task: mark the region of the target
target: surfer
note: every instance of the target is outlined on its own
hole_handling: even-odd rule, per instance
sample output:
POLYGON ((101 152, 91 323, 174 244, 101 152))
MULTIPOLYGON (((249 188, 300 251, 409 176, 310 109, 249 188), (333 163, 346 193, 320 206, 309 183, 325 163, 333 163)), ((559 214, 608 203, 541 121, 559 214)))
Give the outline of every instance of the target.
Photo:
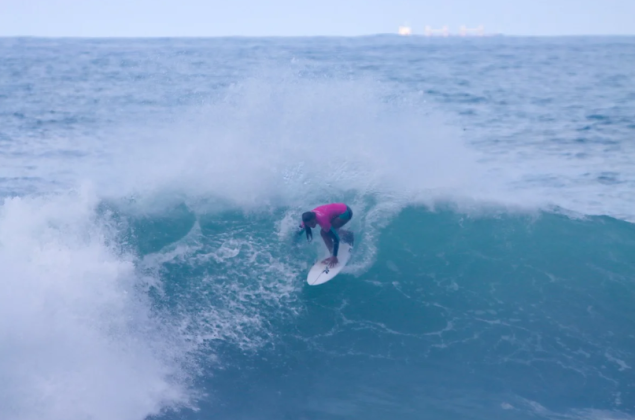
POLYGON ((312 228, 314 228, 319 224, 321 228, 321 235, 328 249, 333 255, 322 262, 333 268, 338 262, 337 256, 339 248, 340 238, 340 233, 344 241, 352 245, 353 241, 353 233, 340 228, 352 219, 353 214, 351 209, 345 203, 333 203, 317 207, 311 211, 302 214, 302 222, 300 226, 300 233, 304 230, 308 241, 312 240, 312 228))

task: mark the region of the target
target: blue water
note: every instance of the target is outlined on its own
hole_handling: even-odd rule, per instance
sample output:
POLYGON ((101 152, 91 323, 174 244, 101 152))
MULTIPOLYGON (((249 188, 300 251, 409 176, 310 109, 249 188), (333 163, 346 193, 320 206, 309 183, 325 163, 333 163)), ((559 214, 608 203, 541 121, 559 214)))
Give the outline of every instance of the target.
POLYGON ((357 38, 99 39, 0 38, 0 419, 192 420, 205 419, 635 419, 635 164, 635 37, 433 39, 378 36, 357 38), (294 235, 301 213, 333 200, 347 202, 354 210, 355 253, 341 276, 323 286, 309 287, 304 280, 310 265, 325 252, 319 240, 309 244, 294 235))

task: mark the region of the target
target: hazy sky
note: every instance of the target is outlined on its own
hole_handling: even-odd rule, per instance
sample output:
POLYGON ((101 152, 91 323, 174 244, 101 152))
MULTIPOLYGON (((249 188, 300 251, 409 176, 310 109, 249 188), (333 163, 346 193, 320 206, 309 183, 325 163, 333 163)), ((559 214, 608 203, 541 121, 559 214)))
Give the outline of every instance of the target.
POLYGON ((408 23, 415 33, 422 33, 426 24, 437 28, 447 24, 455 33, 462 24, 472 27, 483 23, 487 32, 520 35, 635 34, 635 0, 333 0, 50 0, 0 0, 0 36, 229 36, 234 35, 257 36, 359 35, 396 32, 400 24, 408 23))

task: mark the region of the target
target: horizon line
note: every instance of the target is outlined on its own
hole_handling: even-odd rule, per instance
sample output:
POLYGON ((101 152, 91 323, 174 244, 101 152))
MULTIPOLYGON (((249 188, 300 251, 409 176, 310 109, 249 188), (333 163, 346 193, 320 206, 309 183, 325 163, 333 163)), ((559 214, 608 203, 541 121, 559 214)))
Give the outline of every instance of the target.
POLYGON ((528 38, 552 38, 575 37, 634 37, 635 33, 631 34, 563 34, 535 35, 494 33, 482 35, 464 35, 450 33, 448 36, 419 34, 401 35, 397 33, 374 33, 372 34, 346 35, 0 35, 0 38, 31 38, 68 39, 164 39, 168 38, 172 39, 179 38, 191 39, 229 38, 355 38, 379 36, 389 36, 401 38, 430 38, 434 39, 451 38, 464 38, 471 39, 505 37, 528 38))

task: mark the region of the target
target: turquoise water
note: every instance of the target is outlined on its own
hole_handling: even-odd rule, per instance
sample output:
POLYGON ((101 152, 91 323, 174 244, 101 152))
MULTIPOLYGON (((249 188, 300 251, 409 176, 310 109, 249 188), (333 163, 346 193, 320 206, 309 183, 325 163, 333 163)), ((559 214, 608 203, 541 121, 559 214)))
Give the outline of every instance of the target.
POLYGON ((7 38, 0 40, 0 264, 3 273, 0 285, 0 419, 493 419, 630 419, 634 416, 635 278, 634 146, 635 78, 633 38, 504 38, 453 40, 377 36, 360 38, 254 39, 67 40, 7 38), (310 288, 305 281, 307 270, 324 251, 319 239, 310 244, 294 234, 302 212, 331 201, 345 201, 354 210, 355 252, 345 271, 330 283, 310 288))

